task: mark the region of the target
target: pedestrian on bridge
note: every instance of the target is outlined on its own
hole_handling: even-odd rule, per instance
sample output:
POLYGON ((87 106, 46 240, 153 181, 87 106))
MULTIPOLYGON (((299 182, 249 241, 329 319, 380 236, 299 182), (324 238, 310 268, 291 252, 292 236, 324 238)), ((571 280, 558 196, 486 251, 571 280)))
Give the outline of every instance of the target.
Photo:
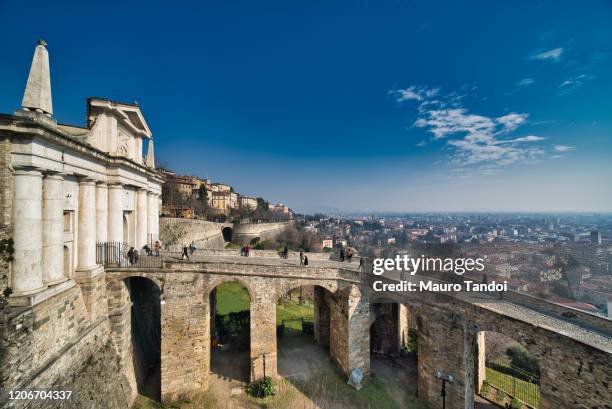
POLYGON ((300 251, 299 255, 300 257, 300 265, 301 267, 304 266, 304 256, 305 258, 303 251, 300 251))
POLYGON ((186 256, 187 260, 189 260, 188 248, 184 243, 181 258, 182 261, 186 256))

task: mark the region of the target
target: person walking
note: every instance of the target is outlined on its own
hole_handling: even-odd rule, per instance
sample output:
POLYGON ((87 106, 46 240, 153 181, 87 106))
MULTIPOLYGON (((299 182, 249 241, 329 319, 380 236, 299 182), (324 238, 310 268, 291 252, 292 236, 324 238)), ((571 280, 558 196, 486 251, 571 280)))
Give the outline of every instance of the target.
POLYGON ((246 245, 245 248, 245 256, 248 257, 250 256, 250 252, 251 248, 250 245, 246 245))
POLYGON ((189 246, 189 251, 192 256, 193 254, 196 249, 194 242, 192 241, 189 246))
POLYGON ((134 247, 130 247, 130 248, 127 253, 128 261, 130 265, 134 264, 134 247))
POLYGON ((365 261, 364 257, 360 257, 359 264, 359 269, 360 271, 364 271, 365 267, 365 261))
POLYGON ((185 245, 183 245, 182 255, 181 256, 181 260, 183 260, 186 256, 187 260, 189 260, 188 247, 185 245))
POLYGON ((159 257, 160 256, 161 246, 160 242, 158 241, 156 241, 154 245, 155 255, 155 256, 159 257))
POLYGON ((304 255, 303 251, 300 251, 299 255, 300 257, 300 266, 303 267, 304 265, 304 255))
POLYGON ((288 259, 288 247, 289 246, 285 245, 283 251, 283 258, 288 259))
POLYGON ((345 252, 344 248, 341 248, 340 253, 340 262, 344 262, 345 258, 345 252))
POLYGON ((308 265, 308 257, 306 256, 304 256, 304 266, 307 267, 308 265))
POLYGON ((351 250, 352 249, 348 249, 347 251, 347 255, 348 263, 351 263, 353 254, 351 250))

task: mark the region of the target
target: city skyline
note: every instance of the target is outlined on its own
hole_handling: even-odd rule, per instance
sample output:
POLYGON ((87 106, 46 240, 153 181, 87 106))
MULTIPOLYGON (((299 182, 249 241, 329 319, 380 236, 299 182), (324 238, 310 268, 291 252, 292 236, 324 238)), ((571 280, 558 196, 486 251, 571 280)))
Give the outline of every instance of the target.
MULTIPOLYGON (((279 3, 220 5, 205 2, 171 10, 156 6, 101 10, 90 4, 40 5, 26 24, 9 19, 0 32, 7 40, 4 55, 14 63, 0 65, 0 112, 11 113, 19 108, 33 47, 39 37, 49 42, 54 110, 59 122, 84 125, 85 107, 74 103, 93 95, 129 102, 138 101, 152 129, 159 161, 179 173, 193 174, 228 183, 244 194, 284 203, 299 212, 334 211, 361 212, 612 212, 612 160, 612 123, 608 100, 612 90, 610 43, 612 31, 607 25, 612 9, 608 2, 593 2, 587 10, 570 2, 529 4, 528 10, 510 3, 499 20, 500 7, 481 2, 456 3, 430 2, 361 2, 285 6, 279 3), (108 19, 126 27, 126 32, 79 31, 79 26, 103 26, 108 19), (68 23, 75 28, 72 32, 62 28, 68 23)), ((23 3, 0 2, 0 13, 7 16, 26 12, 23 3)))

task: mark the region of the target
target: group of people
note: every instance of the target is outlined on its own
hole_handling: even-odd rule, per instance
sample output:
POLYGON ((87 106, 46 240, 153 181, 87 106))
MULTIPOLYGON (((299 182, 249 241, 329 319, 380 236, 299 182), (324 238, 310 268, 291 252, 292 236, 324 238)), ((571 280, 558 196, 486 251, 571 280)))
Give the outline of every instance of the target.
MULTIPOLYGON (((153 249, 147 244, 144 245, 141 250, 143 255, 151 256, 155 255, 156 257, 160 256, 161 249, 161 245, 159 241, 156 241, 154 245, 153 244, 153 249)), ((139 260, 140 254, 138 250, 133 247, 130 247, 127 253, 127 258, 130 265, 137 264, 139 260)))
POLYGON ((241 256, 248 257, 250 254, 251 247, 248 245, 246 245, 242 247, 240 253, 241 256))
POLYGON ((182 251, 181 260, 185 258, 188 260, 190 259, 189 257, 190 253, 192 256, 196 249, 196 247, 193 241, 188 246, 184 244, 183 245, 182 251))
POLYGON ((339 253, 340 261, 344 263, 345 259, 350 263, 354 254, 352 249, 351 248, 347 248, 346 252, 344 248, 341 248, 339 253))
POLYGON ((303 251, 300 251, 299 256, 300 254, 300 266, 304 267, 307 266, 308 266, 309 260, 308 262, 308 257, 305 255, 303 251))
MULTIPOLYGON (((350 264, 354 255, 353 249, 349 248, 345 249, 341 247, 339 254, 340 262, 344 262, 346 259, 350 264)), ((359 260, 359 270, 364 270, 365 268, 365 259, 362 255, 359 260)))

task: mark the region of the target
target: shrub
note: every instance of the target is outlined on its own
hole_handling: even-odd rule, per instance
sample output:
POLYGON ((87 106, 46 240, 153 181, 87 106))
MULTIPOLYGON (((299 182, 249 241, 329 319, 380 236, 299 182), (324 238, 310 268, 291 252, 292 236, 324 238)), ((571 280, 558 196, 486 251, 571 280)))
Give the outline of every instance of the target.
POLYGON ((274 386, 272 378, 268 376, 266 376, 259 381, 255 383, 250 384, 248 388, 248 392, 252 395, 259 398, 265 398, 271 396, 274 392, 274 386))
POLYGON ((540 372, 539 370, 539 366, 536 360, 525 348, 520 345, 514 345, 506 350, 506 354, 507 354, 511 361, 511 365, 524 371, 534 375, 539 376, 540 372))
POLYGON ((407 347, 408 351, 414 353, 418 353, 418 330, 415 328, 410 328, 408 331, 407 347))
POLYGON ((254 248, 257 250, 272 250, 276 247, 274 242, 269 240, 265 240, 257 243, 254 248))
POLYGON ((510 407, 512 409, 521 409, 522 407, 522 402, 515 398, 513 398, 511 402, 510 407))

